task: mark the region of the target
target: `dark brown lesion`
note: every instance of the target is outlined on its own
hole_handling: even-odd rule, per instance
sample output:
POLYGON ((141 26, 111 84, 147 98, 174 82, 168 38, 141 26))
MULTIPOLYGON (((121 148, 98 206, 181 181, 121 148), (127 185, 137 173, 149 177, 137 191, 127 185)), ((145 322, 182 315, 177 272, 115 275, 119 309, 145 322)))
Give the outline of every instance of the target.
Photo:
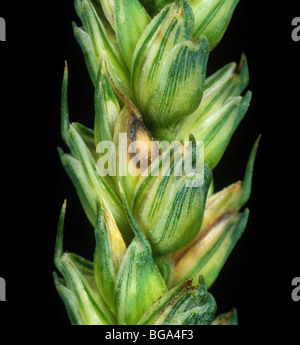
MULTIPOLYGON (((144 142, 147 146, 147 152, 144 153, 144 156, 147 161, 147 165, 137 161, 136 167, 139 171, 142 166, 150 166, 150 165, 158 155, 160 151, 155 143, 152 135, 145 125, 141 114, 139 110, 131 100, 117 87, 109 73, 107 62, 106 58, 104 57, 106 72, 115 91, 125 104, 124 109, 127 119, 127 139, 128 147, 132 142, 139 141, 144 142)), ((128 153, 128 161, 136 155, 133 153, 128 153)), ((140 149, 136 148, 136 153, 140 153, 140 149)), ((141 175, 144 171, 140 171, 141 175)))
MULTIPOLYGON (((143 153, 142 151, 142 155, 146 161, 142 161, 137 162, 136 168, 140 170, 141 167, 149 167, 152 161, 156 158, 160 151, 155 147, 157 146, 154 141, 153 137, 149 131, 146 127, 144 123, 141 115, 137 108, 129 103, 125 105, 127 109, 126 113, 128 117, 127 137, 128 147, 132 142, 140 141, 146 144, 147 150, 143 153)), ((128 158, 130 159, 134 157, 136 153, 128 153, 128 158)), ((140 148, 136 148, 135 151, 137 153, 141 153, 140 148)), ((141 170, 140 173, 144 173, 141 170)))

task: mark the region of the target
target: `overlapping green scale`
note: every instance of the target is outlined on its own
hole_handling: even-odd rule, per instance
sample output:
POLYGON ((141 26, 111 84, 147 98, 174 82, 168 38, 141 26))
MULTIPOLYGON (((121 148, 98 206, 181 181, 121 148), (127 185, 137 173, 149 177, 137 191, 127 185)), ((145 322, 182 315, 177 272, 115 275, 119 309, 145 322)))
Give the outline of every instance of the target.
POLYGON ((247 60, 243 53, 239 64, 229 63, 208 77, 206 71, 209 55, 222 39, 239 0, 75 0, 75 8, 81 24, 73 23, 74 36, 81 48, 88 72, 95 89, 94 100, 95 116, 93 130, 81 124, 70 122, 67 95, 68 71, 65 67, 62 90, 61 127, 62 138, 71 153, 58 149, 62 164, 73 183, 84 210, 94 228, 95 249, 93 262, 74 254, 63 251, 63 230, 65 203, 62 209, 58 229, 54 261, 60 277, 54 272, 55 286, 65 306, 72 324, 121 325, 139 324, 150 325, 237 325, 237 310, 216 317, 216 302, 207 290, 214 282, 245 228, 249 213, 248 209, 241 211, 250 196, 253 166, 259 140, 254 144, 243 180, 213 194, 212 172, 222 157, 235 131, 245 115, 251 101, 251 91, 244 93, 249 81, 247 60), (198 145, 205 149, 199 175, 185 173, 183 161, 185 149, 192 147, 192 162, 194 167, 198 145), (110 161, 114 158, 113 169, 102 175, 100 163, 110 161), (112 143, 115 147, 116 157, 102 148, 102 143, 112 143), (120 135, 126 137, 126 142, 119 141, 120 135), (119 158, 123 159, 124 167, 120 165, 119 158), (136 142, 143 143, 142 149, 136 142))

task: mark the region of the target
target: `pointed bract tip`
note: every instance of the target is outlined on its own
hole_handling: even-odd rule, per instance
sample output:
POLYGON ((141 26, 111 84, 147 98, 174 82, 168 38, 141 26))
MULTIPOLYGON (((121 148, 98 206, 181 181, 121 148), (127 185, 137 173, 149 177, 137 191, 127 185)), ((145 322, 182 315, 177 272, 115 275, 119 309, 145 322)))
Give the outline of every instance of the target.
POLYGON ((59 155, 61 158, 63 154, 64 156, 64 152, 62 148, 58 146, 57 149, 59 155))
POLYGON ((77 29, 78 29, 78 27, 75 21, 72 21, 72 27, 74 31, 77 29))
POLYGON ((54 260, 55 265, 60 272, 61 270, 61 258, 63 254, 63 240, 64 224, 66 209, 66 199, 65 199, 61 209, 60 218, 59 216, 58 230, 56 238, 54 260))
POLYGON ((199 284, 204 284, 206 287, 206 284, 204 276, 201 274, 199 276, 199 284))
POLYGON ((240 64, 243 62, 241 61, 247 61, 247 57, 245 52, 243 52, 241 53, 240 64))
POLYGON ((63 212, 63 216, 65 214, 66 210, 67 203, 67 199, 64 199, 61 210, 61 215, 63 212))
POLYGON ((261 140, 262 134, 259 134, 259 135, 254 144, 257 148, 258 147, 261 140))
POLYGON ((250 196, 251 191, 252 179, 253 172, 255 159, 256 157, 257 151, 261 138, 262 135, 260 134, 254 143, 249 157, 248 160, 244 177, 243 182, 243 193, 242 202, 241 200, 242 205, 246 202, 247 202, 250 196))

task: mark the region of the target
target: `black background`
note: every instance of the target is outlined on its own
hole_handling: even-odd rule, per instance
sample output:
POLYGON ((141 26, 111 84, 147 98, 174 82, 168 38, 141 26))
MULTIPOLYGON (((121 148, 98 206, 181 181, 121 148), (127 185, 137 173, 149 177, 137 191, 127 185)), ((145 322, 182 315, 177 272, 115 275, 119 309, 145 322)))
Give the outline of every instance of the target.
MULTIPOLYGON (((7 301, 0 304, 0 316, 7 325, 61 326, 69 323, 64 307, 54 288, 52 277, 54 244, 59 213, 64 199, 68 199, 64 245, 66 250, 74 252, 91 259, 94 247, 93 231, 82 210, 75 191, 60 163, 56 149, 58 145, 65 148, 60 137, 60 89, 65 59, 69 66, 69 96, 71 121, 78 121, 90 127, 93 125, 93 90, 80 49, 73 37, 71 22, 75 20, 79 24, 72 1, 54 1, 25 4, 16 4, 7 9, 1 2, 0 15, 7 21, 7 42, 0 42, 0 53, 1 183, 0 274, 7 282, 7 301)), ((211 54, 208 67, 208 74, 213 72, 228 62, 238 61, 242 52, 247 54, 250 72, 250 83, 248 89, 253 91, 253 97, 249 111, 236 132, 221 162, 215 170, 216 190, 242 178, 249 153, 256 138, 261 132, 262 136, 255 166, 252 195, 247 205, 250 209, 250 218, 245 232, 235 248, 211 290, 218 304, 218 314, 237 307, 241 327, 253 326, 265 329, 269 326, 278 325, 296 327, 300 320, 300 303, 291 301, 292 278, 300 275, 299 249, 300 231, 298 222, 299 206, 299 169, 298 162, 299 140, 299 122, 300 42, 293 42, 291 37, 293 17, 300 16, 300 6, 285 2, 275 5, 273 1, 241 0, 223 40, 211 54)))

